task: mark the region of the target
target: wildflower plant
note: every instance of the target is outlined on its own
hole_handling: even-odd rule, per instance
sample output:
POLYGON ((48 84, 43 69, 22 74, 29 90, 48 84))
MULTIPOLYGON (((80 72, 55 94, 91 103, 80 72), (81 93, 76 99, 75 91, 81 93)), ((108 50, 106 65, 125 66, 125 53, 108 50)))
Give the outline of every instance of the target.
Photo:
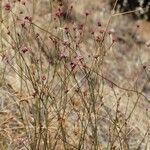
MULTIPOLYGON (((109 27, 113 18, 118 14, 111 14, 108 21, 104 26, 100 19, 96 22, 91 22, 92 12, 85 10, 82 15, 82 20, 72 19, 73 11, 74 7, 73 2, 67 5, 64 1, 40 1, 30 0, 26 1, 22 0, 15 1, 1 2, 2 7, 1 20, 1 62, 3 69, 1 77, 1 84, 8 96, 5 103, 1 106, 0 114, 2 117, 0 127, 1 132, 0 137, 1 140, 0 145, 3 149, 29 149, 33 150, 44 149, 93 149, 97 150, 102 149, 113 149, 117 148, 128 149, 132 146, 131 142, 133 137, 132 132, 138 133, 137 129, 130 125, 135 118, 131 119, 134 112, 141 99, 149 100, 142 92, 129 86, 120 85, 119 79, 111 79, 111 75, 109 75, 108 68, 111 64, 108 60, 115 55, 113 51, 113 46, 119 43, 119 39, 109 27), (39 8, 43 5, 48 5, 47 11, 49 15, 39 14, 39 8), (122 106, 123 102, 125 106, 122 106)), ((143 140, 147 138, 149 123, 145 135, 140 137, 138 142, 134 145, 140 147, 143 140)))

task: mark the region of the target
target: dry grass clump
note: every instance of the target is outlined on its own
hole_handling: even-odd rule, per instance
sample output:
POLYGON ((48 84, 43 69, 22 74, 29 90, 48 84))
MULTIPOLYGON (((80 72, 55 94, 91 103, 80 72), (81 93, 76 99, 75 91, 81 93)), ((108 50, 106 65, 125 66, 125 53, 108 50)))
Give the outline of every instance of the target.
POLYGON ((93 1, 91 6, 86 7, 89 1, 81 5, 82 11, 76 14, 79 4, 75 1, 70 1, 66 5, 65 1, 38 1, 33 0, 23 1, 4 1, 1 2, 1 26, 0 30, 1 62, 1 79, 0 100, 1 98, 0 113, 0 149, 7 149, 51 150, 66 149, 92 149, 96 150, 105 149, 125 149, 123 150, 149 148, 149 97, 144 93, 144 89, 149 81, 149 72, 147 47, 139 46, 133 39, 133 50, 130 50, 127 40, 133 36, 124 31, 125 36, 117 34, 122 31, 120 23, 120 28, 114 30, 109 26, 116 27, 114 19, 118 14, 112 14, 108 15, 108 11, 102 9, 104 2, 98 5, 97 1, 93 1), (121 42, 128 47, 127 52, 119 46, 121 42), (103 10, 100 19, 97 9, 103 10), (142 62, 144 58, 146 62, 142 62))

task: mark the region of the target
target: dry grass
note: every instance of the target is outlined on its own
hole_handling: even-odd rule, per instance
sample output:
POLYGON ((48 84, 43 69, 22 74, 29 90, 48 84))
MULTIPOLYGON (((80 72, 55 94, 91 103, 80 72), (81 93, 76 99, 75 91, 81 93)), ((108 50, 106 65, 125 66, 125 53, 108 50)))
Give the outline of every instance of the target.
POLYGON ((142 43, 136 42, 137 28, 135 24, 128 17, 118 14, 112 15, 106 2, 94 0, 92 2, 88 0, 82 1, 68 1, 60 2, 48 0, 8 1, 1 1, 0 55, 1 59, 0 66, 0 98, 1 102, 0 109, 0 150, 20 150, 18 149, 27 150, 72 150, 70 149, 86 150, 129 150, 150 149, 149 133, 150 123, 149 113, 150 99, 149 77, 150 72, 149 47, 142 43))

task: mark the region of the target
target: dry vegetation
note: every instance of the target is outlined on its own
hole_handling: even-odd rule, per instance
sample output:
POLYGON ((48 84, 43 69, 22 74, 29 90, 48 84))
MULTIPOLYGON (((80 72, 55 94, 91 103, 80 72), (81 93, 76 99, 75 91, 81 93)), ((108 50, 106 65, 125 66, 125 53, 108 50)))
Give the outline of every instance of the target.
POLYGON ((150 125, 150 46, 148 42, 140 35, 144 33, 145 26, 138 25, 126 15, 112 13, 106 1, 100 0, 66 0, 62 1, 46 0, 1 0, 0 27, 0 150, 86 150, 150 150, 150 137, 149 133, 150 125))

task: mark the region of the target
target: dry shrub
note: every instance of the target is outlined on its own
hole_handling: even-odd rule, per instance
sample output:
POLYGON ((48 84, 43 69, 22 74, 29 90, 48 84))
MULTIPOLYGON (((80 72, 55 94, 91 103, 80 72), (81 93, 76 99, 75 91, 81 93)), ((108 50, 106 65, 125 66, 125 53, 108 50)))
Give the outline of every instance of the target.
POLYGON ((109 10, 103 9, 105 2, 98 3, 96 0, 91 2, 91 9, 88 1, 81 1, 80 4, 75 1, 69 1, 69 4, 64 1, 24 1, 2 1, 1 32, 1 82, 2 88, 0 94, 3 94, 0 111, 1 120, 0 128, 1 132, 0 137, 0 146, 4 149, 29 149, 33 150, 44 149, 93 149, 97 150, 102 149, 137 149, 149 147, 148 138, 149 140, 149 97, 145 96, 143 90, 147 84, 149 76, 149 66, 143 63, 143 59, 147 56, 147 48, 144 49, 145 52, 141 51, 139 46, 133 39, 133 50, 122 50, 120 46, 122 41, 127 46, 128 38, 133 36, 123 31, 124 36, 118 33, 121 29, 122 24, 118 24, 120 14, 108 14, 109 10), (115 31, 110 28, 112 27, 116 28, 116 23, 119 27, 115 31), (99 18, 98 9, 102 10, 99 18), (117 21, 113 22, 117 15, 117 21), (125 36, 129 37, 124 40, 125 36), (77 12, 80 7, 81 9, 77 12))

